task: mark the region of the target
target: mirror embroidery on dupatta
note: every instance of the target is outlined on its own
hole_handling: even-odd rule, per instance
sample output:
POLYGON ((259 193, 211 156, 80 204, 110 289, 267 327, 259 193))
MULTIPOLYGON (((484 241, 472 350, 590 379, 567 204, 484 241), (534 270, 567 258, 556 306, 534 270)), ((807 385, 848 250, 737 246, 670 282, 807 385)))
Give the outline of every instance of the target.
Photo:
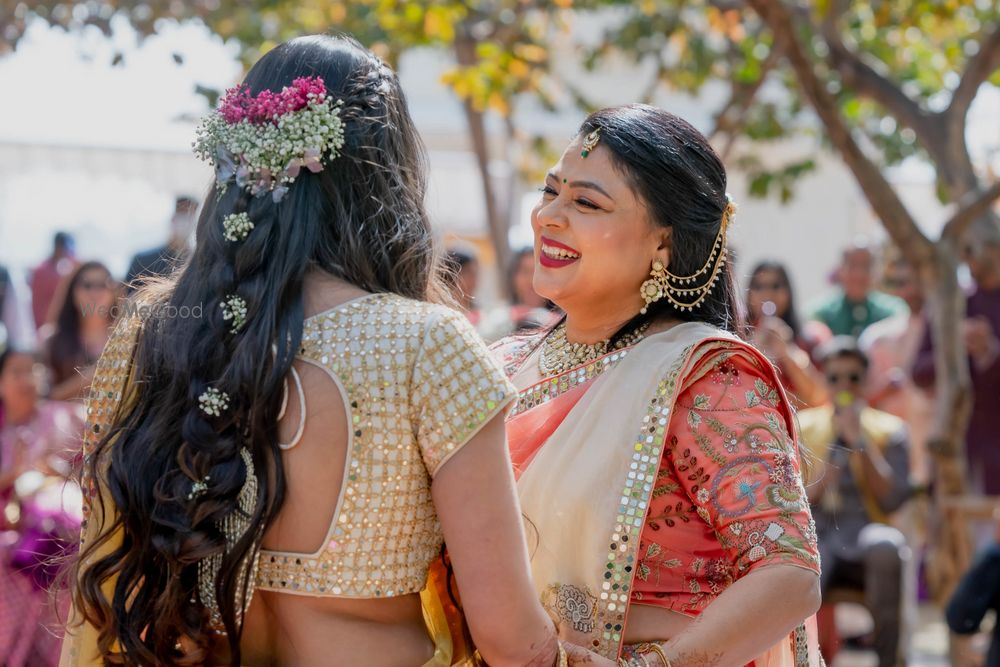
POLYGON ((600 375, 616 365, 627 356, 628 350, 624 349, 594 360, 583 366, 544 380, 520 392, 515 407, 510 411, 508 418, 515 416, 559 396, 577 386, 583 384, 600 375))

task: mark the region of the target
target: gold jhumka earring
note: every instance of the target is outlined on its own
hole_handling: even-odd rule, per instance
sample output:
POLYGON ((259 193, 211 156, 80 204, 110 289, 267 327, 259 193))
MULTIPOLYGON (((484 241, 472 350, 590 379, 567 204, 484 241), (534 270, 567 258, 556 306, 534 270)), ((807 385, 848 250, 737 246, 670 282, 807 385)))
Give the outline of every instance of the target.
POLYGON ((640 312, 646 314, 650 304, 665 298, 679 311, 691 311, 699 307, 708 296, 719 279, 719 275, 727 257, 726 238, 728 227, 735 214, 736 206, 727 194, 727 204, 722 216, 720 228, 706 262, 694 273, 687 276, 679 276, 670 272, 660 260, 654 260, 649 278, 640 286, 640 293, 645 303, 640 312), (692 287, 696 282, 701 284, 692 287))

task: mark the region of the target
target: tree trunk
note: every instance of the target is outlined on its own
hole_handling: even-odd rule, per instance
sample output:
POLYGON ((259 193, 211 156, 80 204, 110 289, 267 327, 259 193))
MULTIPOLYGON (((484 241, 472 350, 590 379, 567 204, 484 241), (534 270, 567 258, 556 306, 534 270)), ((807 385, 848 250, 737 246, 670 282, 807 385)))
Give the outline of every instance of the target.
POLYGON ((914 219, 879 169, 863 152, 855 140, 834 99, 817 75, 796 30, 790 11, 782 0, 749 0, 749 4, 772 30, 777 48, 781 49, 788 60, 803 92, 822 122, 833 147, 838 151, 888 233, 918 274, 928 298, 931 331, 935 344, 936 396, 935 424, 931 438, 932 450, 936 464, 936 494, 937 520, 932 582, 937 600, 945 600, 966 566, 967 538, 965 524, 941 513, 944 498, 962 495, 965 490, 964 463, 964 443, 971 402, 969 370, 960 328, 964 316, 965 302, 957 281, 957 239, 948 234, 934 244, 921 232, 914 219))
MULTIPOLYGON (((495 250, 499 277, 497 284, 501 297, 508 298, 506 283, 503 277, 510 255, 508 218, 500 212, 495 195, 495 188, 489 170, 490 157, 488 139, 486 133, 483 113, 475 109, 469 100, 464 100, 463 105, 469 133, 482 183, 489 234, 495 250)), ((475 50, 476 43, 464 26, 459 26, 455 44, 456 59, 461 68, 475 65, 477 61, 475 50)))
POLYGON ((957 254, 954 246, 945 238, 935 245, 934 260, 923 267, 920 276, 927 299, 927 311, 930 317, 930 331, 934 341, 935 391, 935 419, 928 446, 935 465, 935 482, 929 540, 928 579, 933 596, 939 604, 945 604, 962 574, 969 565, 969 538, 964 520, 948 508, 948 499, 963 495, 965 491, 964 439, 971 410, 971 384, 965 348, 960 333, 960 324, 965 316, 965 299, 957 280, 957 254))

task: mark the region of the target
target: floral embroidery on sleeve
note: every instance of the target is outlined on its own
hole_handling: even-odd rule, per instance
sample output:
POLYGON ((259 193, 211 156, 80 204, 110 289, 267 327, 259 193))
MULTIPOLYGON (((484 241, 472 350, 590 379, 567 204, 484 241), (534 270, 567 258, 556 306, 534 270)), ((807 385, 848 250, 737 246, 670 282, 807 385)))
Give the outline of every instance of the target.
POLYGON ((679 396, 667 435, 667 441, 640 546, 635 599, 687 611, 701 609, 736 579, 765 564, 790 563, 814 570, 819 570, 815 531, 800 474, 798 456, 779 391, 767 381, 770 375, 751 354, 727 350, 713 354, 700 365, 695 379, 679 396))

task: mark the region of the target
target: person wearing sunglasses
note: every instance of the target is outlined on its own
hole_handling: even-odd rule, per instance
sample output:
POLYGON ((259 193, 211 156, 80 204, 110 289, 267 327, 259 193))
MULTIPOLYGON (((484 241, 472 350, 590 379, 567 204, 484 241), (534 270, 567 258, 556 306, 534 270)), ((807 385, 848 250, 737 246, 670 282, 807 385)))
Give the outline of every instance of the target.
MULTIPOLYGON (((806 487, 816 525, 822 567, 821 586, 824 599, 832 588, 863 589, 865 602, 875 621, 873 645, 882 667, 904 664, 901 644, 903 573, 910 554, 903 533, 890 525, 890 516, 910 496, 908 436, 902 419, 870 407, 864 398, 868 381, 869 359, 851 336, 836 336, 819 347, 815 353, 823 371, 830 400, 826 405, 799 412, 801 441, 813 460, 807 468, 806 487)), ((821 617, 821 646, 825 643, 821 617)))
POLYGON ((42 328, 40 335, 44 341, 45 359, 51 371, 49 398, 55 400, 71 400, 84 398, 92 380, 96 363, 111 334, 115 320, 119 288, 106 265, 97 261, 89 261, 82 264, 71 274, 53 308, 55 314, 53 322, 42 328))
POLYGON ((813 320, 802 323, 798 315, 789 273, 782 263, 766 259, 756 265, 750 275, 746 296, 746 309, 753 342, 778 368, 785 388, 797 403, 797 407, 814 407, 823 403, 826 397, 822 378, 811 357, 811 352, 820 344, 831 337, 831 332, 823 323, 813 320))
POLYGON ((927 445, 933 414, 932 398, 929 392, 912 381, 911 372, 926 331, 925 299, 917 273, 895 245, 886 249, 886 260, 881 285, 885 292, 904 300, 909 308, 909 313, 888 318, 867 327, 858 339, 859 346, 870 358, 869 376, 872 380, 866 397, 870 406, 897 416, 905 421, 908 429, 910 446, 911 480, 917 484, 926 484, 931 476, 927 445))

